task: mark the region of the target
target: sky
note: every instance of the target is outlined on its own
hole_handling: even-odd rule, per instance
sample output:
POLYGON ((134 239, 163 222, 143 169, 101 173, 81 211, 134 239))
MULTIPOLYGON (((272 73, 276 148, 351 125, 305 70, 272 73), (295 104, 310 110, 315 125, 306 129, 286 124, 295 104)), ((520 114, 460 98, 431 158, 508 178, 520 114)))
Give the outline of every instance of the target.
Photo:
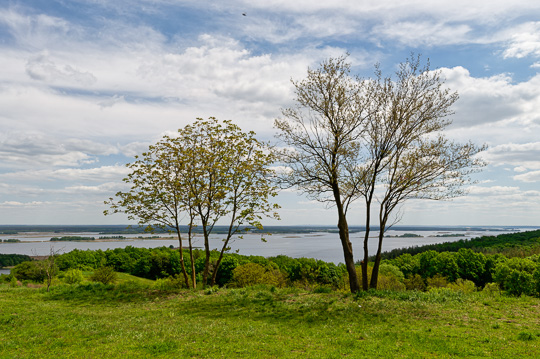
MULTIPOLYGON (((121 180, 129 172, 124 165, 165 135, 172 134, 198 117, 231 120, 246 131, 254 130, 260 140, 276 142, 273 121, 281 115, 281 109, 294 105, 294 93, 291 81, 305 78, 308 67, 316 68, 321 61, 348 53, 354 74, 368 78, 374 75, 374 63, 379 63, 384 75, 390 76, 411 53, 419 54, 445 77, 447 86, 460 94, 446 135, 455 141, 489 145, 489 149, 480 155, 489 163, 470 186, 466 196, 447 201, 410 200, 401 209, 401 225, 540 225, 540 20, 539 1, 472 1, 387 0, 369 1, 263 0, 196 1, 180 0, 2 0, 0 6, 0 224, 128 224, 124 215, 103 216, 104 201, 126 187, 121 180)), ((281 222, 265 221, 266 225, 335 225, 336 211, 290 190, 279 193, 281 222)), ((363 225, 363 206, 358 202, 349 213, 349 225, 363 225)))

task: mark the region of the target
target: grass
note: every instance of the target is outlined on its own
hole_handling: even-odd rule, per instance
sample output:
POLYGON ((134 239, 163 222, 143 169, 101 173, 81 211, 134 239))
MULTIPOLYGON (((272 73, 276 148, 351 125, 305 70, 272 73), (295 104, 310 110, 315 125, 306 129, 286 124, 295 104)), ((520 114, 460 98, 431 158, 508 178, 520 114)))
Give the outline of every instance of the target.
POLYGON ((152 290, 148 283, 137 283, 125 278, 124 282, 115 286, 92 283, 75 286, 56 286, 48 293, 43 289, 0 287, 0 358, 103 358, 118 357, 141 358, 357 358, 365 357, 392 358, 448 358, 457 356, 510 358, 540 356, 540 299, 527 297, 516 298, 484 293, 463 294, 445 289, 427 293, 415 292, 369 292, 356 296, 340 293, 312 293, 293 288, 283 289, 264 287, 194 291, 163 292, 152 290))

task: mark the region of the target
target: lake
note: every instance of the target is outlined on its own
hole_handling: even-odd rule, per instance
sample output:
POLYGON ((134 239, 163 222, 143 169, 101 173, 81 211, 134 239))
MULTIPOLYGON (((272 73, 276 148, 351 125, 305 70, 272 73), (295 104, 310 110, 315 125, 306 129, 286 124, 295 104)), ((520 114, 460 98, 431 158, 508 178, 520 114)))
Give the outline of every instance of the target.
MULTIPOLYGON (((266 257, 283 254, 294 258, 303 257, 314 258, 336 263, 343 262, 343 255, 338 233, 321 232, 315 231, 307 233, 284 233, 265 235, 266 242, 261 241, 261 234, 246 234, 242 239, 236 238, 230 243, 231 251, 244 255, 258 255, 266 257)), ((110 241, 74 241, 50 242, 51 237, 68 236, 78 236, 99 238, 100 234, 96 232, 56 233, 25 232, 11 235, 0 235, 0 240, 11 239, 20 239, 20 243, 0 243, 0 253, 7 254, 46 255, 50 253, 51 249, 64 253, 74 249, 89 250, 123 248, 127 246, 150 248, 166 246, 178 247, 178 240, 163 235, 159 238, 150 239, 150 234, 144 234, 124 235, 127 239, 110 241)), ((388 251, 399 248, 454 241, 471 238, 509 233, 533 229, 523 227, 503 228, 491 227, 480 230, 468 230, 461 228, 457 230, 450 230, 446 228, 439 230, 431 228, 427 230, 419 230, 416 226, 414 230, 388 230, 383 245, 383 251, 388 251), (396 237, 407 233, 413 233, 422 237, 402 238, 396 237), (444 235, 463 235, 460 237, 436 237, 444 235)), ((353 244, 355 259, 358 260, 363 257, 362 250, 364 232, 360 231, 351 233, 350 238, 353 244)), ((211 235, 210 240, 211 249, 222 246, 223 235, 211 235)), ((369 247, 370 255, 375 254, 377 245, 376 232, 372 232, 373 236, 370 240, 369 247)), ((193 245, 203 248, 202 235, 197 235, 193 245)))

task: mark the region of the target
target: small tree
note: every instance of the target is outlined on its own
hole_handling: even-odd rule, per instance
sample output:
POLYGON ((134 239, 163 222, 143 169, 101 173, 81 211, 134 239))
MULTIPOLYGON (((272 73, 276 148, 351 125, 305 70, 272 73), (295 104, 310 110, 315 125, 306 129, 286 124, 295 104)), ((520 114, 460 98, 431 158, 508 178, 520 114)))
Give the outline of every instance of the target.
POLYGON ((55 250, 52 245, 50 248, 49 255, 45 259, 40 262, 40 266, 42 270, 45 274, 46 283, 47 287, 47 292, 48 292, 52 283, 53 278, 58 274, 58 267, 56 263, 56 259, 58 258, 59 254, 63 249, 55 250))
POLYGON ((247 230, 251 227, 262 228, 261 220, 263 216, 279 218, 275 210, 280 206, 270 203, 269 198, 276 196, 276 189, 271 183, 272 170, 268 167, 274 160, 274 155, 269 146, 256 140, 254 132, 245 133, 230 121, 225 121, 221 124, 216 118, 200 119, 178 131, 178 136, 172 137, 166 136, 134 163, 127 166, 134 170, 124 181, 131 184, 131 191, 117 193, 119 201, 115 202, 112 198, 107 202, 114 212, 126 212, 130 219, 137 219, 141 225, 172 229, 176 231, 180 245, 182 271, 187 285, 189 286, 187 274, 183 260, 180 224, 183 218, 187 219, 188 231, 188 243, 191 259, 192 286, 195 287, 195 262, 193 256, 192 238, 193 228, 199 224, 204 236, 205 262, 203 273, 203 283, 214 285, 218 269, 224 253, 230 249, 229 245, 232 238, 247 230), (209 237, 219 220, 227 224, 227 232, 216 263, 210 263, 210 248, 209 237))

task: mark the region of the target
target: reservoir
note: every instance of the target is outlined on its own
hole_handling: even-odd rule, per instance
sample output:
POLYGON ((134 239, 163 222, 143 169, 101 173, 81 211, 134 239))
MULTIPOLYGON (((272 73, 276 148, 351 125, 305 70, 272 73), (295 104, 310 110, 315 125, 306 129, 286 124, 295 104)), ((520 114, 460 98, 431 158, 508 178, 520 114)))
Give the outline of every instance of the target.
MULTIPOLYGON (((178 247, 178 240, 166 234, 158 235, 141 234, 125 235, 125 239, 113 240, 98 240, 100 234, 96 232, 72 233, 65 233, 21 232, 17 234, 0 235, 0 240, 11 239, 16 239, 20 241, 15 243, 0 242, 0 254, 23 254, 33 256, 48 255, 52 250, 61 254, 75 249, 88 250, 123 248, 127 246, 149 248, 164 247, 178 247), (97 240, 51 242, 50 238, 63 236, 93 237, 97 240)), ((267 257, 279 255, 285 255, 296 258, 302 257, 313 258, 336 263, 343 262, 343 254, 338 233, 334 232, 318 232, 315 228, 314 232, 265 234, 263 237, 265 241, 261 240, 262 234, 245 234, 242 238, 234 237, 229 244, 231 251, 244 255, 255 255, 267 257)), ((494 236, 505 233, 510 233, 534 229, 527 227, 498 228, 492 227, 484 229, 467 230, 463 228, 452 230, 446 228, 439 230, 431 228, 427 230, 419 230, 416 226, 414 230, 400 229, 386 231, 383 246, 383 251, 388 251, 399 248, 454 241, 484 236, 494 236)), ((359 231, 350 233, 350 239, 353 245, 355 260, 360 260, 363 256, 363 239, 366 232, 359 231)), ((210 249, 222 248, 224 235, 217 234, 210 236, 210 249)), ((369 254, 374 255, 377 248, 377 232, 371 232, 371 237, 369 241, 369 254)), ((197 234, 194 241, 194 246, 200 248, 204 245, 202 235, 197 234)), ((188 244, 184 239, 184 247, 188 244)))

